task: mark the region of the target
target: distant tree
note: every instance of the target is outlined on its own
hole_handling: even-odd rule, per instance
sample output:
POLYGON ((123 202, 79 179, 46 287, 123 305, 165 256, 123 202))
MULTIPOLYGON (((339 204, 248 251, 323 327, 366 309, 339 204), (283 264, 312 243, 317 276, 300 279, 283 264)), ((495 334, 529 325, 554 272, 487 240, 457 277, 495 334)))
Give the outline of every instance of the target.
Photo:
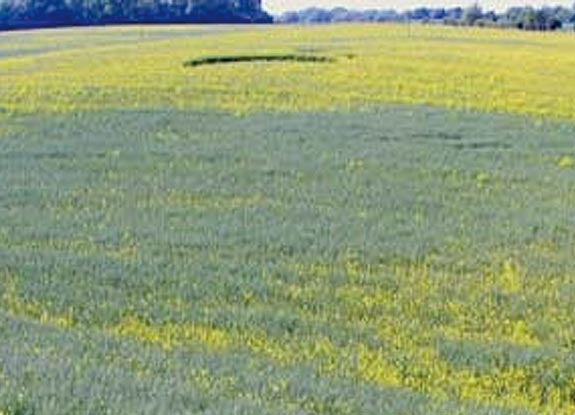
POLYGON ((513 27, 526 30, 557 30, 567 24, 575 28, 575 8, 555 7, 547 7, 536 9, 529 7, 516 7, 510 8, 505 12, 499 14, 493 11, 484 12, 477 3, 466 9, 459 7, 446 9, 442 8, 437 9, 422 7, 400 13, 393 10, 351 10, 343 8, 325 9, 311 8, 295 12, 286 13, 278 17, 276 21, 280 23, 320 23, 343 22, 406 22, 411 21, 437 24, 498 27, 513 27))
POLYGON ((425 21, 430 19, 431 17, 431 13, 430 9, 424 7, 420 7, 410 12, 408 12, 409 18, 412 20, 418 20, 425 21))
POLYGON ((462 18, 464 12, 463 8, 459 7, 454 7, 456 8, 451 8, 446 11, 446 18, 450 20, 460 21, 462 18))
POLYGON ((332 21, 331 13, 327 10, 322 9, 318 8, 309 8, 303 11, 303 23, 328 23, 332 21))
POLYGON ((475 23, 483 18, 483 12, 480 6, 476 3, 464 10, 461 18, 464 24, 472 27, 475 23))
POLYGON ((287 12, 282 15, 277 18, 276 17, 276 22, 280 23, 293 24, 300 23, 301 21, 301 14, 297 12, 287 12))
POLYGON ((431 10, 430 15, 430 19, 435 21, 439 21, 445 19, 447 15, 446 10, 443 8, 439 8, 441 9, 435 9, 431 10))

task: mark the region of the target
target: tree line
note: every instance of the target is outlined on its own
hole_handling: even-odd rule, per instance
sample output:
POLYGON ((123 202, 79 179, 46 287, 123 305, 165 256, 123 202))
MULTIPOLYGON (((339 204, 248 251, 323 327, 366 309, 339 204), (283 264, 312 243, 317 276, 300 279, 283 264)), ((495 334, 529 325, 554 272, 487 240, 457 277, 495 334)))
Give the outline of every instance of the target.
POLYGON ((261 0, 0 0, 0 30, 31 28, 110 24, 149 23, 269 23, 273 21, 272 17, 263 11, 261 5, 261 0))
MULTIPOLYGON (((0 0, 0 30, 48 27, 109 24, 150 23, 271 23, 274 19, 262 9, 261 0, 0 0)), ((484 11, 478 4, 467 8, 458 7, 448 8, 429 8, 423 7, 403 12, 392 10, 352 10, 340 7, 331 9, 310 8, 299 11, 288 12, 276 17, 275 23, 326 23, 349 22, 416 22, 436 24, 516 28, 526 30, 555 30, 568 28, 573 29, 575 22, 575 7, 513 7, 504 12, 484 11)))
POLYGON ((542 31, 572 28, 575 22, 575 7, 544 7, 540 8, 528 7, 513 7, 503 12, 485 11, 478 4, 465 8, 460 7, 446 8, 429 8, 423 7, 403 12, 392 10, 351 10, 344 8, 323 9, 319 8, 310 8, 299 11, 285 13, 275 19, 277 23, 327 23, 350 22, 415 22, 464 26, 500 27, 542 31))

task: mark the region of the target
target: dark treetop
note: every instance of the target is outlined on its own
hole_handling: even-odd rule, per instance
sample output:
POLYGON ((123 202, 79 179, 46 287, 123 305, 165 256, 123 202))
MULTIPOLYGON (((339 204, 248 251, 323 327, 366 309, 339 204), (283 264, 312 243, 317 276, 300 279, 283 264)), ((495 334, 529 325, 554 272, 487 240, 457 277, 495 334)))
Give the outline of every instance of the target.
POLYGON ((53 27, 81 25, 144 23, 269 23, 273 19, 262 10, 261 0, 0 0, 0 30, 28 28, 53 27))

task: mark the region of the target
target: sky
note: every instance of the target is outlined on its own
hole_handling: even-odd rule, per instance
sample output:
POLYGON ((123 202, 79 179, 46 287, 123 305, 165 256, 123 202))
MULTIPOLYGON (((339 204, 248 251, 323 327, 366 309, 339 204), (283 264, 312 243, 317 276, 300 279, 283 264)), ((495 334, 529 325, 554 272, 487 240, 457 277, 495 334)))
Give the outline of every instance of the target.
POLYGON ((550 5, 562 5, 569 6, 573 4, 574 0, 498 0, 402 0, 263 0, 264 8, 271 13, 279 13, 284 11, 301 9, 314 6, 326 8, 331 8, 341 6, 348 8, 359 9, 373 8, 380 9, 392 9, 403 10, 421 6, 440 7, 461 6, 465 6, 473 4, 477 2, 485 9, 494 9, 500 11, 512 6, 520 6, 531 5, 535 6, 550 5))

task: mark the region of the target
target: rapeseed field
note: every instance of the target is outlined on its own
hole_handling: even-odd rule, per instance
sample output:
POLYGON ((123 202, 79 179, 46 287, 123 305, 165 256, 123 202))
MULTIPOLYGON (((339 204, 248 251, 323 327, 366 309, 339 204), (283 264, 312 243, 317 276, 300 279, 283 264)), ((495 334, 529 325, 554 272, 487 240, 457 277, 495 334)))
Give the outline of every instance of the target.
POLYGON ((399 25, 339 26, 317 27, 120 27, 19 32, 0 34, 0 415, 118 414, 495 415, 572 415, 575 411, 575 122, 575 88, 570 81, 575 61, 573 35, 399 25))
POLYGON ((539 34, 481 29, 448 28, 400 25, 348 26, 301 28, 274 28, 271 34, 264 29, 186 28, 161 28, 85 29, 44 32, 41 36, 12 34, 3 36, 0 69, 3 109, 12 112, 67 112, 81 110, 170 105, 177 108, 218 109, 242 113, 263 110, 289 111, 346 109, 384 103, 421 104, 458 108, 569 118, 575 118, 575 88, 570 81, 574 59, 572 55, 575 39, 569 34, 539 34), (287 65, 225 65, 186 69, 183 62, 207 56, 245 55, 256 53, 316 53, 337 60, 331 64, 315 65, 295 62, 287 65))

